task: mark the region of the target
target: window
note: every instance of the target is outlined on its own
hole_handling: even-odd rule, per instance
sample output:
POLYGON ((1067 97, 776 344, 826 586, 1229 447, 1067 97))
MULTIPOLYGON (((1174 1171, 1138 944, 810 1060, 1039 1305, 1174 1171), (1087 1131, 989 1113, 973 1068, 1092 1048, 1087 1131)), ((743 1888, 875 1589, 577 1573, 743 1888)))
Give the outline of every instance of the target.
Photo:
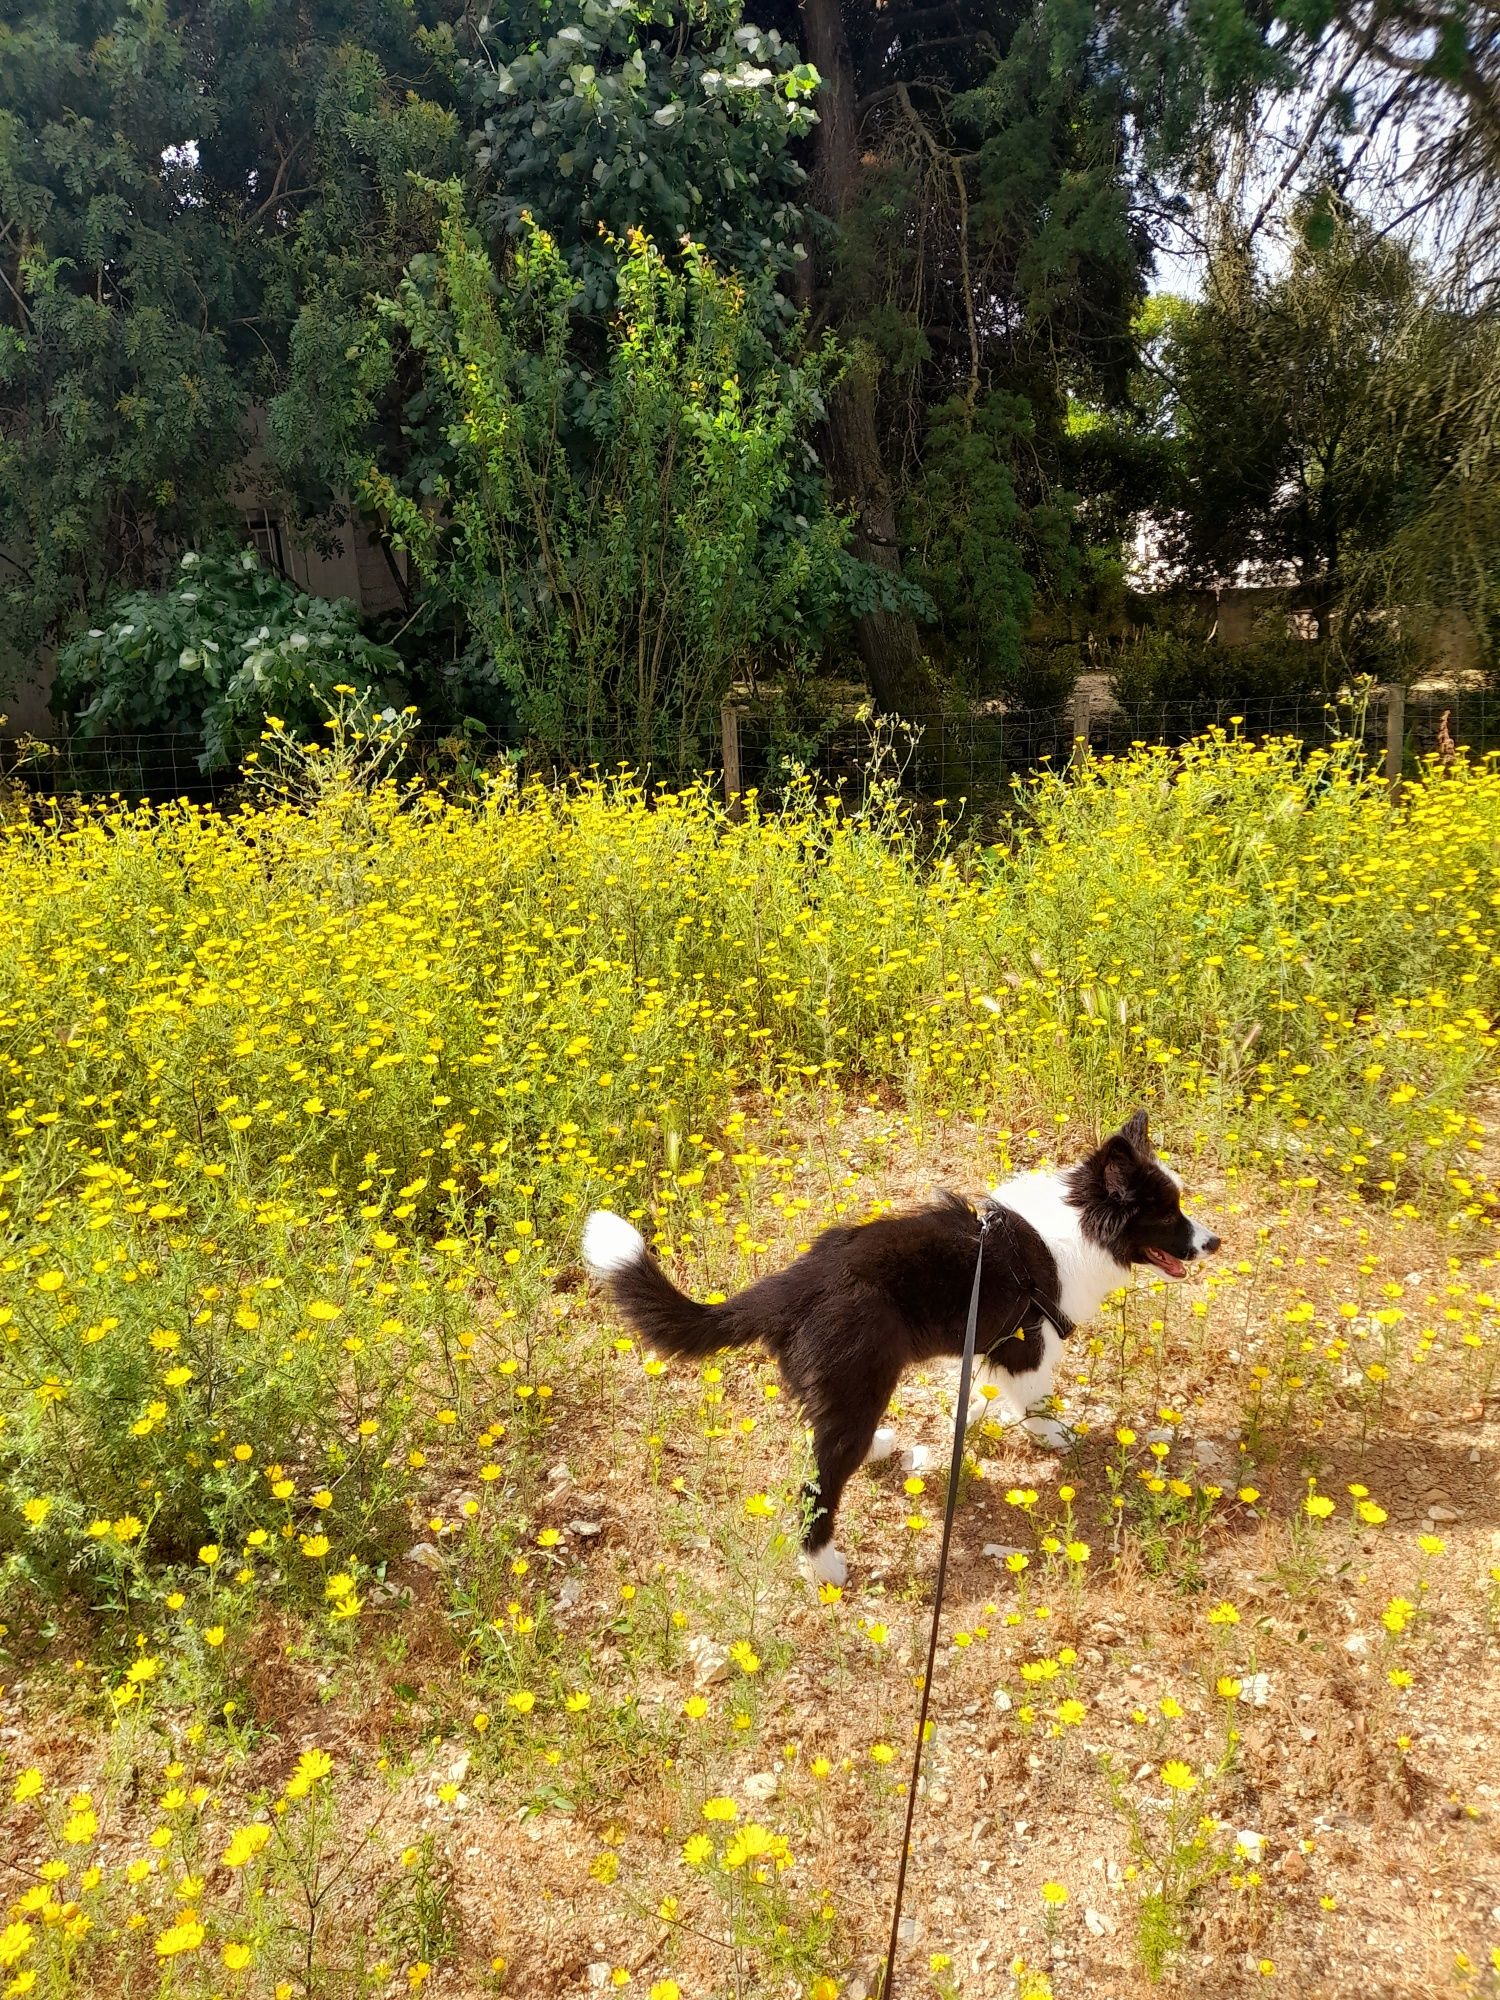
POLYGON ((280 521, 262 508, 250 511, 246 517, 247 540, 257 551, 266 565, 280 573, 286 573, 280 521))

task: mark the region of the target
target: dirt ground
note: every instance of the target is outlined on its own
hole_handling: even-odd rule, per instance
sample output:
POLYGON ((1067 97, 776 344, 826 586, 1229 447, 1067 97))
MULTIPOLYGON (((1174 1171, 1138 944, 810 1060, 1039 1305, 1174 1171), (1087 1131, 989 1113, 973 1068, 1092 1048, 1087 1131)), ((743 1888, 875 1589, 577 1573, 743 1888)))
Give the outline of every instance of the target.
MULTIPOLYGON (((1010 2000, 1039 1971, 1060 2000, 1277 1993, 1336 2000, 1500 1991, 1500 1773, 1495 1712, 1500 1689, 1500 1401, 1494 1392, 1493 1225, 1452 1228, 1360 1208, 1336 1188, 1279 1187, 1186 1164, 1190 1208, 1225 1238, 1216 1274, 1176 1287, 1140 1282, 1124 1310, 1076 1337, 1059 1388, 1078 1443, 1064 1454, 976 1431, 955 1533, 908 1887, 898 1992, 1010 2000), (1173 1806, 1159 1773, 1176 1759, 1196 1781, 1184 1821, 1225 1863, 1180 1909, 1184 1947, 1154 1986, 1144 1968, 1138 1909, 1173 1806), (1218 1496, 1162 1527, 1139 1509, 1142 1470, 1218 1496), (1047 1556, 1039 1538, 1061 1523, 1087 1557, 1047 1556), (1326 1522, 1307 1514, 1310 1490, 1337 1501, 1326 1522), (1384 1520, 1359 1523, 1356 1485, 1384 1520), (1112 1803, 1106 1757, 1128 1802, 1112 1803)), ((532 1497, 532 1529, 558 1531, 528 1582, 550 1605, 562 1681, 589 1689, 591 1720, 630 1711, 633 1729, 538 1757, 474 1737, 459 1544, 431 1526, 459 1519, 477 1472, 457 1454, 349 1654, 322 1660, 294 1628, 265 1624, 244 1677, 262 1732, 236 1780, 243 1799, 281 1781, 302 1747, 330 1747, 347 1770, 342 1818, 370 1838, 328 1906, 330 1923, 369 1924, 391 1856, 429 1836, 443 1882, 446 1948, 424 1979, 428 1993, 537 1999, 674 1982, 682 1995, 871 1993, 888 1920, 944 1490, 940 1463, 914 1496, 894 1463, 852 1483, 840 1534, 852 1573, 838 1601, 824 1603, 744 1512, 744 1495, 789 1496, 800 1477, 800 1432, 762 1355, 723 1356, 720 1404, 688 1366, 646 1383, 603 1299, 570 1278, 555 1298, 555 1387, 532 1497), (679 1854, 710 1795, 788 1838, 784 1957, 744 1930, 679 1854), (655 1643, 627 1607, 648 1597, 681 1613, 655 1643), (724 1656, 737 1638, 760 1656, 748 1674, 724 1656)), ((943 1185, 981 1186, 979 1139, 956 1128, 922 1141, 872 1109, 841 1134, 851 1188, 833 1193, 816 1147, 792 1144, 760 1267, 774 1266, 841 1201, 856 1215, 943 1185)), ((109 1837, 122 1855, 150 1821, 96 1741, 13 1686, 0 1708, 0 1741, 13 1759, 115 1787, 109 1837)), ((904 1385, 893 1418, 903 1439, 944 1451, 955 1371, 944 1367, 904 1385)), ((25 1869, 20 1817, 0 1815, 0 1845, 25 1869)), ((694 1257, 676 1256, 684 1280, 712 1281, 694 1257)))

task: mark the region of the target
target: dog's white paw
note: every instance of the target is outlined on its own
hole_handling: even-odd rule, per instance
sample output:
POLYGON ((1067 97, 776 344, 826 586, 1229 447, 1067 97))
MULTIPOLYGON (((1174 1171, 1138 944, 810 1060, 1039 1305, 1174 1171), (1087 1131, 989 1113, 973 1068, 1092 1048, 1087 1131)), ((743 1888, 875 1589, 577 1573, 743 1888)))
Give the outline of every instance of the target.
POLYGON ((900 1469, 909 1476, 925 1474, 933 1465, 933 1454, 929 1446, 917 1444, 902 1452, 900 1459, 900 1469))
POLYGON ((830 1584, 841 1588, 847 1580, 848 1568, 845 1559, 831 1542, 814 1552, 804 1552, 800 1558, 800 1566, 805 1577, 815 1584, 830 1584))
POLYGON ((965 1425, 966 1431, 986 1422, 995 1424, 1003 1428, 1012 1426, 1019 1421, 1024 1413, 1002 1400, 994 1398, 981 1399, 976 1398, 971 1401, 966 1414, 965 1425))
POLYGON ((894 1427, 882 1426, 876 1430, 864 1462, 868 1465, 879 1464, 889 1459, 895 1453, 897 1441, 894 1427))
POLYGON ((1042 1415, 1029 1415, 1024 1419, 1022 1427, 1032 1440, 1046 1449, 1057 1451, 1069 1451, 1077 1441, 1077 1434, 1070 1426, 1058 1419, 1042 1415))

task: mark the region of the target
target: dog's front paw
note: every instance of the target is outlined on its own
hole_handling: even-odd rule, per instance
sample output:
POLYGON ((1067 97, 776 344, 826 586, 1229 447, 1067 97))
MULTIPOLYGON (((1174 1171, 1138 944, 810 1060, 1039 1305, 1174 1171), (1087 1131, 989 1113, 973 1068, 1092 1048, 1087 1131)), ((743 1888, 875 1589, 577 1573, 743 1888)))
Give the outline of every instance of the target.
POLYGON ((1030 1438, 1043 1448, 1061 1452, 1069 1451, 1077 1441, 1077 1434, 1070 1426, 1058 1419, 1043 1415, 1028 1415, 1023 1421, 1022 1427, 1030 1438))
POLYGON ((872 1465, 880 1464, 892 1457, 896 1450, 897 1442, 895 1429, 889 1426, 882 1426, 875 1431, 865 1458, 865 1464, 872 1465))
POLYGON ((848 1568, 845 1559, 831 1542, 816 1551, 804 1551, 800 1559, 800 1566, 805 1577, 815 1584, 841 1587, 847 1582, 848 1568))

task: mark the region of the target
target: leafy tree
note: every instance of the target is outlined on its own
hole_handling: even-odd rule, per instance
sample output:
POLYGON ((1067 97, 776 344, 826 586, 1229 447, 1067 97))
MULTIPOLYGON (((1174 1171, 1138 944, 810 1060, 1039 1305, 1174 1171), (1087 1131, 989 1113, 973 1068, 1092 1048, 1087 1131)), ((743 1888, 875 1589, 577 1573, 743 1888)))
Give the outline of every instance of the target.
POLYGON ((943 615, 926 629, 899 604, 860 621, 859 649, 879 700, 908 710, 933 704, 933 673, 964 688, 1016 687, 1023 678, 1020 641, 1038 600, 1080 590, 1096 579, 1072 473, 1088 467, 1069 448, 1069 412, 1074 395, 1119 397, 1130 379, 1132 317, 1143 287, 1148 243, 1132 212, 1137 183, 1126 128, 1132 98, 1100 53, 1096 9, 1062 0, 964 0, 876 8, 870 0, 801 0, 803 41, 822 78, 812 150, 811 200, 836 227, 819 238, 810 294, 815 312, 839 331, 856 356, 833 402, 827 450, 836 490, 854 512, 859 554, 927 591, 943 615))
POLYGON ((1426 637, 1451 617, 1469 624, 1492 676, 1500 663, 1500 327, 1492 311, 1439 306, 1429 297, 1416 300, 1395 334, 1396 363, 1382 384, 1379 410, 1384 438, 1398 472, 1390 532, 1382 541, 1355 552, 1346 569, 1346 599, 1353 615, 1394 617, 1420 663, 1426 637))
MULTIPOLYGON (((577 279, 576 307, 585 314, 606 314, 616 305, 617 244, 634 228, 665 249, 690 239, 705 248, 719 267, 770 281, 786 280, 803 258, 805 173, 792 144, 813 129, 816 75, 788 42, 746 20, 739 0, 642 0, 626 8, 598 0, 523 0, 476 27, 462 71, 478 166, 485 176, 474 217, 493 242, 517 237, 529 215, 545 228, 577 279)), ((761 300, 775 300, 771 285, 760 285, 761 300)))
MULTIPOLYGON (((407 499, 455 487, 447 393, 412 345, 372 368, 367 313, 433 239, 429 184, 455 180, 498 268, 533 216, 552 238, 572 282, 564 402, 573 450, 609 374, 620 243, 637 227, 669 258, 686 237, 747 284, 745 306, 787 364, 801 324, 838 335, 846 356, 814 454, 799 441, 778 533, 804 535, 819 568, 826 484, 856 527, 841 583, 864 666, 883 706, 927 707, 938 681, 969 689, 1023 684, 1022 637, 1039 604, 1088 601, 1115 586, 1121 527, 1177 450, 1172 424, 1113 420, 1145 382, 1135 336, 1149 258, 1247 158, 1236 214, 1247 239, 1322 186, 1396 235, 1419 213, 1449 285, 1446 304, 1392 303, 1407 399, 1399 409, 1375 394, 1401 476, 1334 440, 1335 465, 1308 474, 1298 534, 1323 537, 1320 577, 1346 603, 1376 596, 1398 550, 1434 603, 1482 596, 1488 460, 1478 422, 1495 369, 1472 298, 1495 274, 1494 170, 1500 151, 1500 15, 1473 0, 968 0, 758 0, 748 21, 738 0, 527 0, 487 21, 457 0, 329 0, 271 8, 259 0, 0 0, 0 586, 4 637, 23 652, 88 620, 113 589, 158 583, 244 489, 266 488, 314 534, 343 524, 351 470, 377 461, 407 499), (1252 140, 1273 105, 1287 142, 1270 171, 1252 140)), ((1205 536, 1266 553, 1291 529, 1268 499, 1286 412, 1223 410, 1223 446, 1244 444, 1245 493, 1197 487, 1194 562, 1208 560, 1205 536)), ((430 573, 405 638, 464 655, 464 608, 430 573)), ((1184 371, 1254 362, 1227 311, 1184 371)), ((1359 396, 1363 320, 1324 402, 1359 396)))
POLYGON ((1283 225, 1324 188, 1405 241, 1419 243, 1444 284, 1461 292, 1491 294, 1500 275, 1500 207, 1492 198, 1500 164, 1500 11, 1491 0, 1221 0, 1165 8, 1155 0, 1110 0, 1096 10, 1095 36, 1107 62, 1127 80, 1137 109, 1132 124, 1144 158, 1175 190, 1173 201, 1156 207, 1163 234, 1202 250, 1220 203, 1229 202, 1250 242, 1283 225))
POLYGON ((1328 197, 1305 206, 1292 261, 1283 272, 1268 275, 1242 239, 1227 238, 1210 263, 1204 299, 1164 315, 1158 356, 1166 384, 1155 419, 1171 433, 1178 456, 1175 514, 1168 520, 1165 548, 1192 582, 1221 582, 1247 563, 1284 575, 1345 655, 1389 671, 1398 639, 1409 651, 1444 612, 1459 612, 1487 632, 1500 568, 1494 534, 1500 522, 1500 456, 1492 421, 1500 400, 1500 349, 1491 315, 1459 310, 1436 293, 1415 256, 1328 197))
MULTIPOLYGON (((601 429, 624 244, 638 230, 670 256, 691 244, 711 252, 716 270, 742 272, 749 281, 740 302, 778 349, 790 352, 799 337, 796 312, 776 282, 801 258, 803 173, 792 144, 814 122, 809 100, 816 80, 791 47, 745 22, 737 0, 688 7, 672 0, 625 8, 590 0, 535 0, 494 19, 466 17, 456 32, 451 81, 468 128, 463 210, 498 270, 506 271, 514 247, 540 226, 568 269, 572 286, 563 348, 536 361, 562 371, 553 389, 575 471, 586 480, 592 452, 607 483, 614 454, 601 429)), ((335 413, 321 433, 342 432, 344 475, 360 483, 374 461, 391 487, 362 483, 361 491, 433 496, 463 487, 440 371, 411 343, 396 346, 395 365, 370 370, 371 348, 332 332, 335 413)), ((442 637, 450 662, 441 674, 468 709, 491 713, 504 684, 471 594, 451 565, 427 564, 409 635, 429 655, 442 637)), ((789 462, 792 484, 781 509, 785 532, 820 538, 826 512, 817 462, 804 444, 789 462)), ((433 265, 423 248, 410 263, 419 290, 433 280, 433 265)), ((426 199, 424 245, 442 220, 426 199)), ((862 573, 845 561, 845 581, 857 589, 862 573)))
POLYGON ((677 769, 699 757, 730 683, 772 649, 801 654, 839 584, 842 534, 828 516, 812 522, 789 513, 802 437, 816 413, 829 362, 819 355, 794 367, 778 358, 750 293, 695 247, 669 260, 638 230, 616 246, 616 311, 582 408, 575 406, 571 358, 588 291, 550 236, 530 222, 500 274, 464 218, 459 190, 450 188, 437 254, 415 266, 390 312, 393 366, 403 341, 423 360, 445 414, 449 462, 440 483, 418 498, 377 472, 371 491, 421 565, 460 604, 533 743, 556 756, 664 758, 677 769))
POLYGON ((243 307, 234 256, 217 214, 193 198, 197 170, 187 147, 205 128, 195 74, 181 34, 160 12, 80 4, 6 8, 0 16, 0 541, 9 637, 27 648, 123 578, 151 575, 160 549, 224 513, 226 473, 244 458, 246 398, 230 332, 243 307))
POLYGON ((113 0, 0 0, 0 543, 8 634, 22 651, 55 634, 119 585, 160 580, 181 546, 227 518, 235 491, 269 479, 292 484, 311 511, 331 509, 345 441, 336 429, 348 352, 368 293, 393 281, 420 237, 409 229, 409 168, 447 172, 458 159, 462 133, 445 99, 453 52, 442 0, 321 0, 316 7, 265 7, 252 0, 167 1, 144 9, 113 0), (249 414, 262 401, 274 407, 270 463, 258 453, 249 414))

